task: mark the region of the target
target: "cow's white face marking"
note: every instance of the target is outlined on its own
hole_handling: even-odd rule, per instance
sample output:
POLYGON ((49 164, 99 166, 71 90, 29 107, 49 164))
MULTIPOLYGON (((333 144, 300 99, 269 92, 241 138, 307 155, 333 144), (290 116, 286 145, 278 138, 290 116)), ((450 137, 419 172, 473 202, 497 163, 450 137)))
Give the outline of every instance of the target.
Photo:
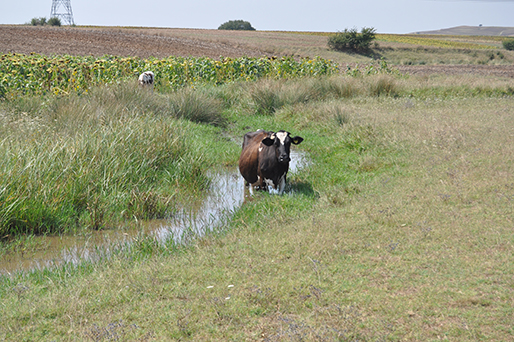
POLYGON ((260 153, 263 149, 262 145, 260 148, 259 146, 259 151, 260 153))
POLYGON ((284 145, 285 141, 286 137, 287 139, 288 133, 286 132, 278 132, 277 134, 276 132, 276 136, 279 140, 282 145, 284 145))

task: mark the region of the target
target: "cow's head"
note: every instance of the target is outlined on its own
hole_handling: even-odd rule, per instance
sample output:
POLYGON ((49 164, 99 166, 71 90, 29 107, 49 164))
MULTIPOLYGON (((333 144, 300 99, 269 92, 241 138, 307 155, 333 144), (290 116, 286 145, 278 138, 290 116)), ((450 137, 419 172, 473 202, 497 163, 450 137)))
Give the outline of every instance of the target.
POLYGON ((139 77, 139 79, 138 79, 141 86, 153 86, 154 82, 154 73, 150 71, 144 71, 139 77))
POLYGON ((262 140, 262 143, 267 146, 274 146, 276 154, 277 160, 281 163, 289 163, 290 159, 290 147, 292 143, 296 145, 300 144, 303 140, 303 138, 299 136, 291 137, 289 132, 288 132, 282 130, 276 133, 273 133, 268 137, 262 140))

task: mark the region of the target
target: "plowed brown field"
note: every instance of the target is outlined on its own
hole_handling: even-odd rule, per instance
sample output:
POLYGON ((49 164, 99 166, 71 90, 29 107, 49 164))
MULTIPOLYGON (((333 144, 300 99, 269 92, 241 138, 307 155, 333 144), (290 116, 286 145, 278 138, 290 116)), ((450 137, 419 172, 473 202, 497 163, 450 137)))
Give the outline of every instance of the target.
MULTIPOLYGON (((290 48, 294 45, 321 50, 326 48, 326 37, 310 36, 284 32, 262 32, 159 28, 83 27, 39 27, 20 25, 0 25, 0 53, 11 53, 55 55, 59 54, 100 56, 104 55, 133 56, 147 58, 151 56, 161 58, 167 56, 204 56, 212 58, 227 57, 256 57, 278 55, 285 44, 290 48)), ((413 66, 401 65, 396 67, 403 73, 423 75, 428 74, 461 74, 490 75, 514 78, 514 65, 419 65, 413 66)))
POLYGON ((172 55, 179 56, 204 56, 214 58, 221 56, 230 57, 239 57, 244 56, 255 57, 267 54, 255 48, 243 47, 236 44, 175 36, 159 34, 159 30, 149 30, 150 34, 145 34, 145 29, 136 30, 109 28, 86 28, 82 27, 68 28, 62 27, 0 26, 0 53, 19 53, 24 54, 35 53, 47 55, 63 54, 76 55, 87 55, 100 56, 104 55, 135 56, 143 58, 154 57, 163 57, 172 55))

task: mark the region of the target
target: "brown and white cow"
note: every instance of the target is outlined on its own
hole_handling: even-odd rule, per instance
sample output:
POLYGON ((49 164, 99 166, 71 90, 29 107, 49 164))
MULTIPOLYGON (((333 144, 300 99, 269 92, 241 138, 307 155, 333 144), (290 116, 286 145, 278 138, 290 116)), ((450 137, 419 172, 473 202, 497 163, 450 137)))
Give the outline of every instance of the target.
POLYGON ((145 71, 139 76, 138 81, 140 86, 144 87, 148 87, 149 89, 153 89, 154 83, 154 79, 155 77, 153 72, 151 71, 145 71))
POLYGON ((259 130, 255 132, 249 132, 245 134, 242 149, 241 155, 239 159, 239 170, 248 185, 250 185, 250 191, 254 188, 265 190, 272 189, 282 194, 285 187, 287 173, 289 169, 290 155, 290 148, 291 144, 300 144, 304 138, 297 136, 291 138, 290 133, 282 130, 275 133, 269 131, 259 130))

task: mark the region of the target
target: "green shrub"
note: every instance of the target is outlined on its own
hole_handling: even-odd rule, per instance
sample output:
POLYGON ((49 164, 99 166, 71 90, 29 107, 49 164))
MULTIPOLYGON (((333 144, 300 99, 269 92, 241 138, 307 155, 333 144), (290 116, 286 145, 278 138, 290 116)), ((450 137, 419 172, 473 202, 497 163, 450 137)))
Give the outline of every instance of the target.
POLYGON ((53 17, 48 20, 47 24, 51 26, 61 26, 61 20, 57 17, 53 17))
POLYGON ((32 18, 31 21, 31 25, 36 26, 44 26, 46 23, 46 18, 44 17, 40 17, 38 18, 32 18))
POLYGON ((229 21, 224 23, 217 28, 220 30, 249 30, 253 31, 255 30, 248 21, 238 20, 231 20, 229 21))
POLYGON ((47 20, 46 17, 42 17, 36 18, 37 17, 33 18, 32 17, 30 24, 34 26, 43 26, 47 25, 54 26, 61 26, 61 20, 57 17, 53 17, 47 20))
POLYGON ((503 40, 502 45, 503 43, 503 47, 507 50, 514 50, 514 39, 505 39, 507 40, 503 40))
POLYGON ((346 51, 350 50, 355 52, 368 50, 372 41, 375 39, 375 34, 376 30, 373 28, 369 28, 363 27, 360 34, 355 28, 350 29, 346 29, 342 32, 339 32, 333 35, 328 38, 328 46, 332 49, 338 51, 346 51))

